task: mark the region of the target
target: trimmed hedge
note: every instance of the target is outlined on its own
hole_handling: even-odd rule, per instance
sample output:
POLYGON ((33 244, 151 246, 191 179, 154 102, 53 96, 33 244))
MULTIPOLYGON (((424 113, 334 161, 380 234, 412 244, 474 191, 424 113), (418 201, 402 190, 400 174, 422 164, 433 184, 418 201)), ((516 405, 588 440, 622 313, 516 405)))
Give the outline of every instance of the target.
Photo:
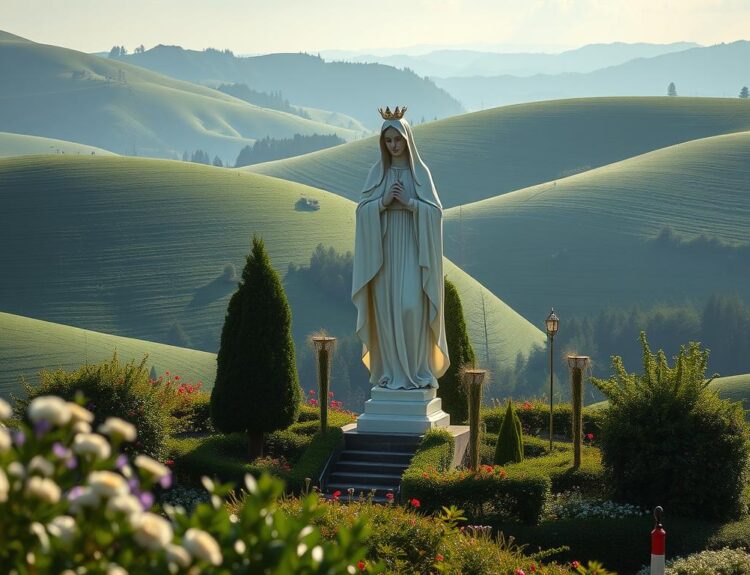
POLYGON ((485 466, 476 473, 466 470, 447 471, 454 452, 454 440, 450 433, 443 431, 432 431, 426 434, 419 446, 410 466, 403 475, 401 488, 402 498, 407 500, 418 499, 422 510, 428 512, 438 511, 444 506, 454 505, 464 510, 471 520, 484 520, 489 517, 514 519, 529 523, 537 523, 541 516, 544 504, 551 488, 550 478, 541 473, 521 469, 522 464, 511 466, 505 471, 498 467, 485 466))
MULTIPOLYGON (((536 401, 530 402, 516 402, 514 410, 521 422, 525 437, 529 435, 544 435, 549 433, 549 405, 536 401)), ((553 430, 556 435, 570 437, 572 433, 572 405, 567 403, 553 405, 553 430)), ((486 431, 498 435, 505 412, 505 407, 500 406, 483 409, 481 415, 486 431)), ((583 434, 592 433, 598 440, 605 410, 597 409, 584 409, 583 416, 583 434)))

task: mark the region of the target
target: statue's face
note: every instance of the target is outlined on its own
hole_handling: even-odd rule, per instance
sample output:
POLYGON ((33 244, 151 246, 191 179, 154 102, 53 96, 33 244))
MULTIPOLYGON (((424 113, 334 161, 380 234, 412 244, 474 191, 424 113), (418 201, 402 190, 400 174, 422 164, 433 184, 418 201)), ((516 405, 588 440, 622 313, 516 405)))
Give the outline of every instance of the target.
POLYGON ((388 127, 383 134, 385 144, 392 157, 398 157, 403 155, 407 149, 407 145, 406 141, 399 131, 392 127, 388 127))

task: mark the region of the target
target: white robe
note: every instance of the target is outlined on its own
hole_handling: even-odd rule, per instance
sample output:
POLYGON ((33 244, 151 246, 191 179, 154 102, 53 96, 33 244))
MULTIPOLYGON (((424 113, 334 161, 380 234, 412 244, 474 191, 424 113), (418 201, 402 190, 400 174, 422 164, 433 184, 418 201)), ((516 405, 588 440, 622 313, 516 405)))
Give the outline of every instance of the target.
POLYGON ((363 343, 363 362, 370 371, 370 384, 394 389, 438 387, 437 379, 448 369, 449 361, 445 334, 443 304, 444 280, 442 270, 442 209, 422 199, 417 195, 411 169, 390 167, 374 194, 365 194, 357 208, 353 290, 352 299, 358 309, 357 332, 363 343), (383 192, 391 187, 398 177, 402 180, 409 202, 408 208, 394 200, 386 209, 382 203, 383 192))

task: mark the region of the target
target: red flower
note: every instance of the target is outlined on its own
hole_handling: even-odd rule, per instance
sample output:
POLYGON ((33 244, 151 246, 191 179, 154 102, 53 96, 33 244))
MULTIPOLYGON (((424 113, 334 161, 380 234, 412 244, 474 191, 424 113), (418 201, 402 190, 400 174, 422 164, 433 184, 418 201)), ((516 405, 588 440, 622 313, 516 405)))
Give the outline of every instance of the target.
POLYGON ((594 440, 594 435, 593 433, 589 433, 585 436, 587 440, 592 441, 594 440))
POLYGON ((533 562, 530 566, 529 570, 533 573, 537 571, 537 568, 535 564, 533 562))
POLYGON ((315 399, 310 399, 309 402, 309 404, 313 406, 317 406, 318 404, 317 400, 315 399))
POLYGON ((524 408, 522 409, 528 410, 532 408, 532 404, 528 401, 525 401, 522 406, 524 408))
POLYGON ((522 569, 518 568, 515 571, 515 575, 525 575, 525 573, 522 569))
POLYGON ((308 395, 315 395, 316 392, 312 389, 310 389, 308 393, 310 394, 308 395))
POLYGON ((332 496, 334 500, 338 500, 341 495, 341 491, 340 490, 336 490, 332 495, 332 496))
POLYGON ((394 496, 393 492, 387 492, 385 498, 390 502, 392 502, 394 500, 394 496))
POLYGON ((174 466, 174 460, 170 458, 165 461, 165 464, 170 467, 173 466, 174 466))
POLYGON ((361 560, 360 560, 357 565, 358 569, 361 571, 365 571, 366 567, 366 565, 365 561, 361 560))
POLYGON ((171 373, 169 371, 165 371, 165 375, 169 375, 171 373))
POLYGON ((419 500, 415 498, 414 498, 410 500, 410 504, 415 508, 419 508, 421 504, 419 500))
POLYGON ((571 567, 576 570, 579 568, 580 564, 577 560, 573 560, 571 563, 571 567))
POLYGON ((436 556, 436 561, 441 562, 444 560, 444 556, 443 555, 438 553, 436 556))
POLYGON ((180 376, 178 375, 177 374, 174 378, 176 382, 177 381, 180 380, 180 376))
POLYGON ((334 393, 331 391, 328 392, 328 397, 330 398, 334 397, 334 393))

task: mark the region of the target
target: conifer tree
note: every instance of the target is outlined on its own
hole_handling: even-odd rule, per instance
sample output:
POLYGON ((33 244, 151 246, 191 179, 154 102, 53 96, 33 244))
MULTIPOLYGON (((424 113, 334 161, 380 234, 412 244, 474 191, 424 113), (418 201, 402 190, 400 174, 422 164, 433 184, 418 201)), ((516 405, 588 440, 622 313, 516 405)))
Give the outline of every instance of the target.
POLYGON ((263 434, 288 427, 296 421, 300 411, 302 392, 299 386, 291 328, 291 312, 279 276, 272 267, 262 239, 254 235, 252 251, 247 257, 239 287, 230 300, 221 336, 221 341, 217 359, 217 376, 211 399, 211 417, 215 427, 224 433, 241 432, 248 434, 249 456, 253 458, 263 455, 263 434))
POLYGON ((447 371, 439 380, 438 396, 442 398, 442 409, 450 414, 453 421, 457 423, 466 421, 468 417, 468 400, 466 391, 463 386, 459 371, 461 366, 466 365, 473 366, 475 361, 475 355, 469 339, 463 314, 462 306, 458 292, 453 283, 445 278, 444 301, 446 337, 450 360, 450 365, 447 371))
POLYGON ((523 444, 521 423, 513 408, 512 400, 509 400, 505 415, 502 422, 496 446, 495 459, 494 461, 496 465, 503 465, 507 463, 517 463, 523 461, 523 444))

